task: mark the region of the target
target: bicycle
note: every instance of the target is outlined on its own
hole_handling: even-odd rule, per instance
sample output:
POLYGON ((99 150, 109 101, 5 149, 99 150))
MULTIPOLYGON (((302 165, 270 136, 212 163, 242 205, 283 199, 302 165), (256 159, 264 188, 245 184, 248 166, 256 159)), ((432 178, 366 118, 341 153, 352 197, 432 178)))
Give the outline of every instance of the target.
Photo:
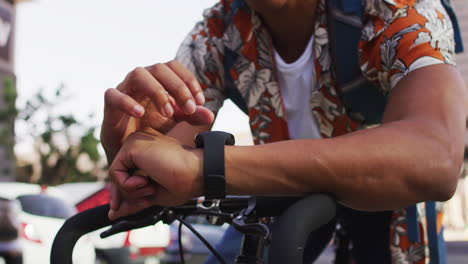
MULTIPOLYGON (((242 233, 244 237, 240 253, 236 259, 236 264, 263 264, 263 254, 265 247, 269 245, 269 264, 275 264, 286 263, 301 264, 306 239, 309 233, 324 225, 334 218, 336 211, 336 204, 334 199, 326 194, 314 194, 306 197, 277 197, 255 196, 229 196, 224 199, 216 200, 193 199, 182 205, 173 207, 152 206, 133 215, 110 221, 107 216, 109 205, 99 206, 80 213, 68 219, 57 234, 52 246, 51 257, 51 264, 72 264, 72 254, 74 245, 81 236, 85 234, 107 226, 112 226, 101 234, 102 238, 118 233, 155 224, 160 221, 169 224, 177 220, 197 235, 216 257, 220 263, 226 263, 221 257, 183 218, 190 215, 200 215, 208 217, 210 223, 215 224, 229 223, 242 233)), ((179 243, 180 253, 183 262, 182 247, 179 243)))

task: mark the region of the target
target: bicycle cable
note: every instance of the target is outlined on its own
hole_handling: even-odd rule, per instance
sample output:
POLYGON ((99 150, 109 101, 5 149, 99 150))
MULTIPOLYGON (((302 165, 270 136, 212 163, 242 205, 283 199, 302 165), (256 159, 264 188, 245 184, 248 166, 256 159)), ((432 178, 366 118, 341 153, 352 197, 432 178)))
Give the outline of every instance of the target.
POLYGON ((185 264, 185 263, 182 240, 182 223, 183 222, 179 221, 178 234, 179 248, 180 264, 185 264))
POLYGON ((184 225, 204 244, 217 259, 221 264, 226 264, 225 260, 223 258, 210 244, 199 232, 188 223, 180 217, 176 215, 175 214, 175 219, 179 220, 178 221, 184 225))

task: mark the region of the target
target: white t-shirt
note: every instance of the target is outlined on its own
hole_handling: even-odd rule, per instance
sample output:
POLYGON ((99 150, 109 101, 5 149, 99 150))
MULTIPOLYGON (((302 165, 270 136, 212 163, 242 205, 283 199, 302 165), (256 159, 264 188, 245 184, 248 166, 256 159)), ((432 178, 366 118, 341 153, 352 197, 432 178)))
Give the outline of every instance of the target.
POLYGON ((288 64, 283 60, 275 49, 273 49, 275 58, 280 88, 287 119, 289 134, 291 139, 308 139, 321 138, 320 132, 316 121, 312 114, 310 104, 310 97, 311 93, 316 87, 315 82, 316 78, 315 73, 313 47, 314 38, 312 36, 304 52, 295 62, 288 64))

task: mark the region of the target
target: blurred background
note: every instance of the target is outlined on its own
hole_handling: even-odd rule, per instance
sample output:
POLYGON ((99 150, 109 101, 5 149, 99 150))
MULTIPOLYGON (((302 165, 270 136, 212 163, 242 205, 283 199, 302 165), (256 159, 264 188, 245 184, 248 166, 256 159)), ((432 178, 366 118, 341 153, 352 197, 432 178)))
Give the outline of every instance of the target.
MULTIPOLYGON (((4 227, 0 228, 0 262, 22 257, 24 263, 48 263, 48 249, 54 234, 65 218, 77 212, 104 202, 108 197, 106 186, 106 163, 103 150, 99 143, 99 128, 102 115, 104 91, 119 84, 128 72, 138 66, 145 66, 173 59, 182 40, 201 16, 204 9, 213 5, 217 0, 137 0, 0 0, 0 216, 5 215, 14 223, 18 223, 19 239, 12 239, 4 227)), ((81 241, 77 263, 177 263, 177 238, 174 226, 158 225, 144 230, 134 231, 101 242, 94 233, 81 241)), ((445 224, 451 260, 466 259, 468 235, 468 180, 464 180, 467 171, 463 169, 457 192, 451 200, 443 205, 446 211, 445 224)), ((247 117, 228 100, 220 113, 224 122, 216 120, 215 129, 228 131, 236 135, 237 145, 252 145, 247 117)), ((195 237, 185 230, 182 237, 189 261, 199 263, 206 253, 195 237)), ((453 0, 463 33, 464 43, 468 47, 468 2, 464 0, 453 0)), ((214 242, 218 240, 225 228, 208 226, 202 219, 193 218, 193 222, 214 242)), ((468 52, 457 56, 457 63, 468 84, 468 52)))

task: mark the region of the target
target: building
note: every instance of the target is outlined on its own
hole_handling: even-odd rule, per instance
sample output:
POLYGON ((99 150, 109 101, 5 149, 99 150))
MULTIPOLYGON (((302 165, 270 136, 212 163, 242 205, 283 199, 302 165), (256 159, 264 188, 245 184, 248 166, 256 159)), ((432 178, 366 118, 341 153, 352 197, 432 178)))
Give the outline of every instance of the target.
POLYGON ((13 56, 14 52, 14 38, 15 12, 13 0, 0 0, 0 181, 10 181, 14 180, 15 166, 15 159, 13 150, 14 144, 14 122, 16 114, 16 91, 14 69, 14 60, 13 56))

